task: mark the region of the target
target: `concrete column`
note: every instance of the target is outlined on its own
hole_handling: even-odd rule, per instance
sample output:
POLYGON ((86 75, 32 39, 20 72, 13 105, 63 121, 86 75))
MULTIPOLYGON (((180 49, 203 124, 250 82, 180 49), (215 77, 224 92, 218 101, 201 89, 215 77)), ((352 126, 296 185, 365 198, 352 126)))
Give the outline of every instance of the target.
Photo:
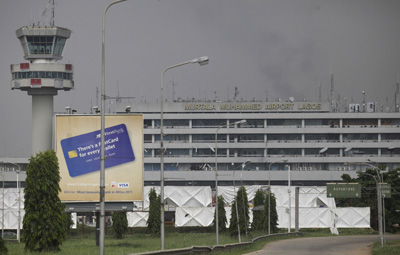
POLYGON ((53 94, 33 94, 32 97, 32 155, 35 155, 40 152, 52 149, 52 137, 53 115, 53 94))

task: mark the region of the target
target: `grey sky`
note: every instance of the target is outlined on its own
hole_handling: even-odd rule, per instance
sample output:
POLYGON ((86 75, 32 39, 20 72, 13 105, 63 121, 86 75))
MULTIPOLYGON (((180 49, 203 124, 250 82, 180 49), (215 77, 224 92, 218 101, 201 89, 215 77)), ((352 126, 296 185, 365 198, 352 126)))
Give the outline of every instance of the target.
MULTIPOLYGON (((160 76, 165 67, 205 55, 210 56, 210 64, 203 67, 189 65, 168 71, 164 80, 166 97, 172 101, 172 83, 175 83, 175 98, 214 99, 215 95, 222 100, 232 99, 235 86, 239 89, 239 98, 265 100, 267 93, 270 101, 280 98, 285 101, 291 96, 298 100, 318 100, 318 86, 322 85, 322 100, 326 101, 329 94, 331 69, 335 76, 335 96, 361 102, 361 91, 365 89, 367 101, 374 101, 393 108, 393 95, 400 71, 400 34, 398 29, 400 22, 400 1, 395 0, 194 0, 129 0, 110 8, 107 14, 106 31, 106 86, 108 96, 117 96, 119 86, 119 95, 135 97, 134 101, 143 100, 156 101, 160 93, 160 76)), ((0 157, 29 157, 31 147, 31 98, 24 92, 10 89, 11 75, 9 65, 24 62, 22 50, 14 32, 19 28, 38 21, 49 0, 1 0, 0 17, 0 46, 0 75, 1 79, 0 108, 0 157)), ((89 113, 91 105, 96 105, 96 87, 100 87, 101 69, 101 23, 104 9, 110 1, 100 0, 56 0, 55 25, 68 28, 73 32, 65 47, 63 62, 71 62, 74 66, 75 91, 61 92, 55 98, 55 112, 62 112, 67 105, 77 109, 79 113, 89 113)))

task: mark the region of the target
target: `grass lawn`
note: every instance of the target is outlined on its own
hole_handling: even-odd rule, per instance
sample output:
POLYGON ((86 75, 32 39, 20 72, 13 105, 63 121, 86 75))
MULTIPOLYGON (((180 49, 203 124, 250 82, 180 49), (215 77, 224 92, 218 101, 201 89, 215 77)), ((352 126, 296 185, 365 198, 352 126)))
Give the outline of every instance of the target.
POLYGON ((382 248, 379 240, 378 242, 375 242, 372 251, 373 251, 373 255, 396 255, 400 254, 400 241, 387 241, 386 245, 382 248))
MULTIPOLYGON (((156 250, 160 250, 160 237, 152 235, 147 233, 146 229, 134 229, 123 239, 115 239, 111 234, 111 229, 105 239, 105 253, 108 255, 121 255, 156 250)), ((165 244, 165 249, 172 249, 196 246, 214 246, 216 241, 215 232, 208 228, 193 228, 177 229, 171 226, 166 227, 165 244)), ((99 250, 98 246, 96 246, 94 229, 87 228, 82 232, 79 228, 72 231, 70 237, 62 244, 60 252, 50 252, 44 254, 51 254, 64 255, 62 254, 75 255, 98 254, 99 250)), ((278 239, 267 239, 257 242, 250 246, 224 252, 215 252, 212 254, 240 254, 247 253, 261 249, 266 243, 278 239)), ((38 253, 24 253, 24 243, 7 242, 6 245, 9 251, 8 255, 33 254, 38 253)), ((331 235, 329 229, 307 229, 301 231, 306 233, 306 236, 327 236, 331 235)), ((369 229, 365 230, 353 229, 344 229, 339 231, 341 235, 347 235, 371 234, 374 232, 369 229)), ((237 243, 238 241, 237 237, 232 237, 228 234, 220 233, 219 240, 220 244, 237 243)), ((267 233, 249 231, 248 235, 250 239, 267 234, 267 233)), ((374 255, 387 254, 400 254, 398 248, 395 253, 374 253, 374 255)), ((244 233, 241 238, 243 242, 247 241, 244 233)), ((280 240, 288 237, 279 237, 280 240)))

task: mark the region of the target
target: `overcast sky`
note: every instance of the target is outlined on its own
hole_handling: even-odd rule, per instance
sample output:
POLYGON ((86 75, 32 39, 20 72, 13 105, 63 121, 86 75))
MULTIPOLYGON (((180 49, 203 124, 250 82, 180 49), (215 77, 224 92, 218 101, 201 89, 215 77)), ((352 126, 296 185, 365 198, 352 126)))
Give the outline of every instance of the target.
MULTIPOLYGON (((238 88, 240 98, 272 101, 280 98, 285 102, 290 96, 298 100, 318 101, 320 85, 322 89, 322 101, 327 101, 330 89, 330 76, 333 71, 335 79, 335 97, 361 103, 363 89, 366 93, 367 101, 375 101, 379 104, 393 108, 393 96, 400 72, 400 0, 160 0, 129 0, 111 7, 107 13, 106 32, 106 94, 112 96, 136 97, 132 101, 155 101, 159 98, 161 73, 166 67, 205 55, 209 56, 210 62, 208 66, 188 65, 167 71, 164 79, 165 97, 169 100, 180 98, 211 99, 217 98, 221 100, 233 99, 234 89, 238 88)), ((22 48, 14 32, 19 28, 42 20, 41 15, 49 0, 1 0, 0 17, 0 76, 1 80, 0 107, 0 157, 29 157, 31 149, 31 99, 26 92, 10 89, 11 76, 10 65, 24 62, 22 48)), ((55 25, 74 31, 65 46, 62 63, 72 63, 74 67, 75 90, 67 92, 62 91, 55 97, 54 112, 61 112, 69 105, 80 113, 89 113, 91 105, 96 105, 96 88, 101 86, 101 29, 103 12, 110 0, 56 0, 55 13, 55 25)))

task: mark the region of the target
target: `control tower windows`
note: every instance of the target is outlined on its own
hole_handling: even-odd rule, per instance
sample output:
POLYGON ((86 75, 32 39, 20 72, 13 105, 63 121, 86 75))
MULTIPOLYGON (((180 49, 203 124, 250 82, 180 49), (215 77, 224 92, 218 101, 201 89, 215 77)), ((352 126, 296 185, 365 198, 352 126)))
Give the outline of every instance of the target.
POLYGON ((45 79, 46 78, 53 79, 57 79, 72 80, 72 73, 60 72, 51 72, 37 71, 33 71, 31 72, 14 72, 13 75, 13 79, 29 79, 33 78, 34 79, 41 78, 45 79))
POLYGON ((31 54, 41 54, 39 55, 46 54, 52 54, 52 48, 54 37, 52 36, 27 36, 27 41, 30 53, 31 54))
POLYGON ((50 55, 61 56, 63 51, 64 46, 67 38, 62 37, 58 36, 45 36, 39 35, 41 36, 27 36, 26 38, 28 46, 29 52, 32 55, 50 55), (53 44, 54 46, 54 53, 53 50, 53 44))
POLYGON ((57 36, 55 41, 54 55, 59 56, 61 56, 63 51, 64 46, 67 38, 65 38, 57 36))

